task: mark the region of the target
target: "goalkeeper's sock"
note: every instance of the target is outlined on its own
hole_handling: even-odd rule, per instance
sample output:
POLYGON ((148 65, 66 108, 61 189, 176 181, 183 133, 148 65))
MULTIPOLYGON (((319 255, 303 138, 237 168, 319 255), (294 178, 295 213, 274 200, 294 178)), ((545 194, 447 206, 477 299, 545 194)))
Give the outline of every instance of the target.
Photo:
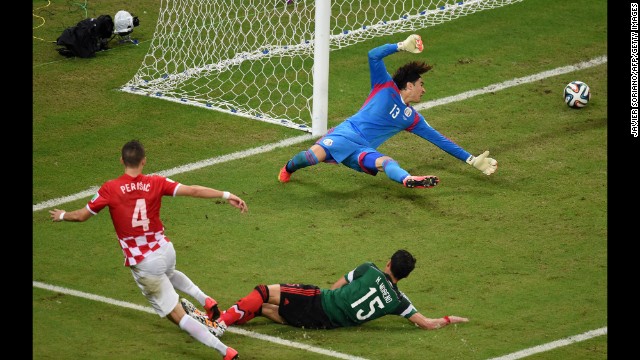
POLYGON ((318 160, 315 154, 309 150, 305 150, 307 151, 302 151, 297 154, 286 164, 286 168, 287 172, 292 173, 299 169, 317 164, 318 160))
POLYGON ((222 314, 219 318, 218 322, 224 322, 224 325, 229 326, 235 324, 243 324, 254 318, 257 315, 261 313, 262 304, 268 302, 269 292, 267 285, 257 285, 253 291, 243 298, 239 300, 222 314))
POLYGON ((387 177, 392 180, 401 184, 403 184, 403 180, 410 175, 407 171, 400 167, 396 160, 388 159, 383 162, 382 166, 387 177))

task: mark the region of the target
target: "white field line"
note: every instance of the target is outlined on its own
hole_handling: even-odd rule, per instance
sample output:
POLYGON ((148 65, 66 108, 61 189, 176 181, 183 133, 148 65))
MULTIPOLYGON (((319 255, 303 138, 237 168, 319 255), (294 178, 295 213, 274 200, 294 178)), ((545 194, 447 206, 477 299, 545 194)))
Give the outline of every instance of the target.
MULTIPOLYGON (((314 139, 312 133, 300 136, 286 139, 276 143, 270 144, 247 150, 237 152, 189 164, 158 172, 157 174, 169 177, 177 174, 184 173, 217 164, 240 159, 254 155, 268 152, 277 148, 284 147, 314 139)), ((33 212, 47 208, 49 208, 83 198, 93 196, 99 188, 99 186, 94 186, 84 191, 71 195, 59 198, 48 200, 33 206, 33 212)))
MULTIPOLYGON (((467 99, 475 96, 498 91, 511 87, 587 68, 599 65, 607 62, 607 56, 601 56, 588 61, 583 62, 573 65, 562 67, 532 75, 511 80, 500 83, 487 86, 481 89, 469 91, 453 96, 448 97, 417 104, 414 108, 418 110, 422 110, 450 103, 467 99)), ((310 134, 300 136, 291 138, 275 143, 255 148, 201 161, 162 171, 157 174, 167 176, 182 173, 225 162, 239 159, 258 154, 265 153, 274 149, 291 145, 314 139, 314 137, 310 134)), ((48 200, 38 204, 33 205, 34 212, 84 198, 93 196, 100 187, 94 186, 86 190, 72 195, 48 200)))
POLYGON ((588 61, 582 62, 577 64, 558 68, 551 70, 528 76, 506 81, 501 83, 490 85, 480 89, 468 91, 457 95, 443 98, 423 103, 417 104, 414 108, 418 110, 422 110, 437 106, 467 99, 475 96, 494 92, 515 86, 571 72, 599 65, 607 62, 607 56, 601 56, 588 61))
POLYGON ((587 340, 598 336, 607 335, 607 327, 589 331, 584 333, 548 343, 523 350, 503 356, 490 359, 488 360, 512 360, 519 359, 538 353, 547 351, 574 343, 587 340))
MULTIPOLYGON (((534 75, 518 78, 500 83, 487 86, 481 89, 465 92, 458 95, 421 103, 414 106, 417 110, 422 110, 437 106, 467 99, 475 96, 498 91, 511 87, 599 65, 607 62, 607 56, 601 56, 588 61, 539 73, 534 75)), ((308 134, 288 139, 276 143, 205 160, 159 172, 158 174, 169 176, 190 171, 217 164, 271 151, 277 148, 291 145, 314 139, 313 135, 308 134)), ((534 354, 606 334, 608 329, 604 327, 571 337, 531 348, 490 360, 508 360, 517 359, 534 354)), ((319 353, 343 359, 355 360, 360 358, 289 341, 236 328, 230 328, 229 331, 276 343, 319 353)), ((33 281, 33 285, 38 287, 117 305, 154 313, 153 309, 103 297, 41 283, 33 281)), ((79 193, 46 201, 33 206, 34 212, 94 195, 99 187, 95 186, 79 193)))
MULTIPOLYGON (((488 359, 491 360, 514 360, 523 358, 538 353, 543 352, 589 339, 607 334, 607 327, 603 327, 595 330, 589 331, 584 333, 530 348, 499 357, 488 359)), ((309 351, 341 359, 352 360, 367 360, 364 358, 358 357, 345 354, 290 341, 271 336, 245 330, 235 327, 231 327, 226 331, 282 345, 309 351)), ((84 298, 109 304, 146 312, 150 314, 156 314, 152 308, 79 291, 62 287, 50 285, 37 281, 33 281, 33 286, 43 289, 84 298)))
MULTIPOLYGON (((320 348, 300 343, 290 341, 271 336, 253 332, 235 327, 228 327, 227 332, 235 333, 285 346, 296 348, 336 358, 348 360, 367 360, 367 359, 320 348)), ((37 281, 33 281, 33 286, 43 289, 65 294, 105 303, 113 305, 141 311, 151 314, 156 314, 153 308, 130 303, 106 297, 57 286, 50 285, 37 281)))

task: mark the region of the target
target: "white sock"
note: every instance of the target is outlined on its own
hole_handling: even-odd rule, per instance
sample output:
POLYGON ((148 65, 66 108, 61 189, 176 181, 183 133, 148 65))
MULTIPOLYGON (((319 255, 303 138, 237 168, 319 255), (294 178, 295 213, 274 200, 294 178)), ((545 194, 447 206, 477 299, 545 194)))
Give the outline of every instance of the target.
POLYGON ((189 295, 195 299, 204 307, 207 295, 203 292, 201 290, 190 278, 180 271, 174 270, 173 274, 170 278, 173 287, 180 291, 189 295))
POLYGON ((179 321, 179 327, 188 333, 194 338, 200 342, 207 346, 215 349, 223 356, 225 355, 227 350, 227 346, 219 340, 219 339, 209 332, 205 325, 202 324, 188 315, 186 315, 179 321))

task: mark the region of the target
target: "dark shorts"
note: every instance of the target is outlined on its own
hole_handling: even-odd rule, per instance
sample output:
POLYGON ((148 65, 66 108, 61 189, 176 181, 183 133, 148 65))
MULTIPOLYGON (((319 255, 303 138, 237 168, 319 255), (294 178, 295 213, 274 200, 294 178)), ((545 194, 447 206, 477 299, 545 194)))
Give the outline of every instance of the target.
POLYGON ((280 303, 278 313, 289 325, 297 327, 312 329, 328 329, 335 328, 327 316, 322 306, 320 292, 320 288, 314 285, 296 284, 280 284, 280 303))

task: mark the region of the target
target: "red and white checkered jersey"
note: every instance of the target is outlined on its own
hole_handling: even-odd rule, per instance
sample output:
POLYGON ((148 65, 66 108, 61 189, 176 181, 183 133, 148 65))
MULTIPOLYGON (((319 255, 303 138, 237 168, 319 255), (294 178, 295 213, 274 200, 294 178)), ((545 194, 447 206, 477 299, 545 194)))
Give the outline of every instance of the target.
POLYGON ((92 199, 88 202, 87 207, 91 213, 96 214, 108 206, 114 227, 125 257, 124 265, 129 266, 137 264, 150 254, 170 241, 164 234, 164 227, 160 217, 161 200, 163 196, 174 196, 180 184, 160 175, 146 175, 142 174, 135 177, 124 174, 118 178, 105 182, 92 199))

